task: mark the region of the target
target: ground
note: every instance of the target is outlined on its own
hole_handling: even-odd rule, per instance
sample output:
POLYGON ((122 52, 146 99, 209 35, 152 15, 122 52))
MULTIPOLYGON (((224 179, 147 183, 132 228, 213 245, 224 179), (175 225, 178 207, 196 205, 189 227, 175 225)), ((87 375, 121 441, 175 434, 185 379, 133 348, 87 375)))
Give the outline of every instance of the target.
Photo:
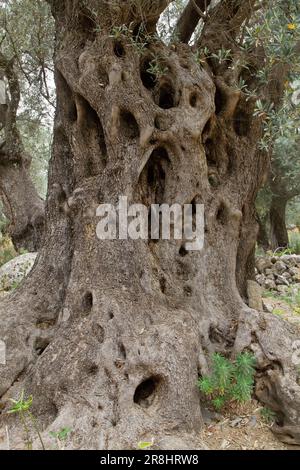
POLYGON ((261 415, 262 407, 257 401, 253 400, 251 402, 237 408, 236 405, 233 409, 218 415, 216 420, 209 412, 205 411, 204 415, 206 423, 202 436, 204 442, 210 450, 300 450, 300 447, 286 445, 278 440, 271 430, 272 424, 267 424, 261 415))

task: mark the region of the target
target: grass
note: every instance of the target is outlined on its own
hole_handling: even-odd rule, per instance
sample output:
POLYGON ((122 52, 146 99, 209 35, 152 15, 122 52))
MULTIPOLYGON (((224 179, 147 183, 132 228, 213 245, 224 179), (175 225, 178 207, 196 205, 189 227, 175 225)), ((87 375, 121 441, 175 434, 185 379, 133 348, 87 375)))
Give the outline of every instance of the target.
POLYGON ((289 235, 289 247, 292 253, 295 254, 300 255, 300 233, 298 232, 290 232, 289 235))
POLYGON ((9 237, 4 237, 0 239, 0 267, 2 266, 17 256, 18 254, 13 245, 9 237))

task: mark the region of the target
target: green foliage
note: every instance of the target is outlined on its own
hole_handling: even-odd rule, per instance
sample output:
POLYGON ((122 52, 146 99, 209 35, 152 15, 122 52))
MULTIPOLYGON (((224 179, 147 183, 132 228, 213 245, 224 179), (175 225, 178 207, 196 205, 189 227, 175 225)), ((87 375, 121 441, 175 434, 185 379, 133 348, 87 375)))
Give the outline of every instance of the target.
POLYGON ((220 354, 215 353, 212 358, 212 370, 210 374, 199 379, 198 384, 199 389, 206 397, 210 398, 215 409, 220 410, 227 403, 231 401, 245 402, 251 399, 254 383, 255 366, 256 362, 255 358, 252 353, 245 352, 238 355, 232 362, 220 354))
POLYGON ((270 409, 266 407, 263 407, 260 412, 262 420, 269 425, 273 424, 275 421, 276 417, 276 413, 270 409))
POLYGON ((149 66, 147 70, 147 72, 151 74, 157 79, 159 79, 168 72, 168 68, 163 65, 162 61, 159 57, 155 56, 154 56, 153 60, 150 61, 149 66))
POLYGON ((11 241, 8 237, 4 237, 0 239, 0 267, 2 266, 8 262, 12 259, 17 256, 17 253, 13 246, 12 242, 11 241))
POLYGON ((138 448, 139 450, 143 450, 150 449, 153 445, 153 441, 151 442, 144 442, 142 441, 138 443, 138 448))
POLYGON ((72 429, 68 427, 65 427, 56 432, 53 432, 53 431, 49 433, 51 438, 52 437, 55 441, 58 449, 62 449, 62 444, 63 444, 67 441, 68 437, 72 431, 72 429))
POLYGON ((33 397, 29 396, 26 400, 24 394, 24 390, 23 390, 18 400, 10 399, 12 405, 10 409, 7 413, 10 414, 15 414, 19 415, 26 437, 26 445, 28 450, 32 450, 32 442, 30 434, 30 424, 31 424, 39 439, 43 450, 45 450, 45 448, 40 432, 38 428, 37 421, 31 411, 30 412, 33 402, 33 397))
POLYGON ((300 233, 293 232, 289 234, 289 248, 292 254, 295 254, 300 255, 300 233))

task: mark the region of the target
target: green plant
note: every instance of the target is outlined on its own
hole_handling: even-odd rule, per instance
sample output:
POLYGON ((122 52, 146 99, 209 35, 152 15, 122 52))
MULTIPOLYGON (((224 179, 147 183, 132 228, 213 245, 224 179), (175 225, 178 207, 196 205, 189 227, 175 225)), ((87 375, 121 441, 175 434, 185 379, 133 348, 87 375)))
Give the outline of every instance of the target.
POLYGON ((162 66, 161 60, 157 57, 155 56, 150 62, 148 67, 147 72, 151 74, 158 79, 159 79, 168 72, 168 68, 163 65, 162 66))
POLYGON ((300 233, 296 233, 296 232, 294 233, 290 233, 289 238, 289 245, 291 253, 294 254, 300 255, 300 233))
POLYGON ((260 410, 261 417, 263 421, 270 425, 273 424, 276 418, 276 413, 270 409, 266 407, 265 407, 260 410))
POLYGON ((52 438, 55 439, 57 446, 60 450, 62 447, 62 443, 66 442, 67 439, 72 430, 71 428, 65 427, 66 428, 62 428, 60 431, 56 432, 51 432, 49 433, 52 438))
POLYGON ((24 430, 26 435, 26 439, 27 449, 30 450, 32 449, 32 442, 30 436, 30 423, 32 424, 34 430, 37 434, 41 444, 43 451, 45 448, 40 432, 38 428, 37 421, 36 419, 30 410, 32 406, 33 401, 33 397, 29 396, 26 400, 24 397, 24 390, 23 390, 18 400, 10 399, 13 404, 7 414, 15 414, 19 415, 24 430), (28 420, 30 422, 28 425, 28 420))
POLYGON ((148 449, 152 447, 154 443, 153 439, 151 442, 146 442, 142 441, 138 443, 138 448, 139 450, 143 450, 148 449))
POLYGON ((233 400, 241 403, 250 400, 254 384, 255 365, 256 361, 253 354, 246 352, 238 354, 235 361, 231 361, 220 354, 215 353, 212 358, 212 368, 211 373, 200 378, 198 382, 198 387, 203 394, 211 400, 215 409, 220 410, 227 403, 233 400))

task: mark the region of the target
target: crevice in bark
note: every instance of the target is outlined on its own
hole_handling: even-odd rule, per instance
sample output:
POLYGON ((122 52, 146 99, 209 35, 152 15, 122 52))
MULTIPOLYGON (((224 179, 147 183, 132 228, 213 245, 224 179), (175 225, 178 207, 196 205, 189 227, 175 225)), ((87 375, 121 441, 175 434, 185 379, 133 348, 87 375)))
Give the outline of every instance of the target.
POLYGON ((97 113, 83 97, 79 95, 76 95, 77 121, 78 128, 81 134, 84 143, 89 150, 86 160, 86 166, 85 171, 87 177, 91 176, 95 176, 100 173, 107 163, 107 149, 105 139, 104 130, 100 119, 97 113))
POLYGON ((83 312, 86 316, 88 314, 92 311, 93 305, 93 296, 92 292, 86 292, 83 297, 82 302, 82 308, 83 312))
POLYGON ((176 106, 177 105, 175 99, 175 91, 171 83, 166 82, 161 85, 159 89, 158 100, 158 104, 160 108, 165 109, 170 109, 176 106))
POLYGON ((78 32, 81 34, 90 41, 93 42, 96 38, 97 32, 96 25, 97 27, 95 20, 91 17, 92 13, 89 9, 85 8, 82 8, 79 13, 78 16, 78 32))
POLYGON ((125 57, 126 54, 125 49, 121 41, 115 41, 114 46, 114 53, 116 57, 121 58, 125 57))
POLYGON ((233 121, 234 128, 237 135, 243 137, 248 135, 250 131, 251 121, 251 116, 241 109, 237 109, 236 113, 234 114, 233 121))
POLYGON ((216 219, 218 223, 225 226, 228 220, 228 209, 225 204, 225 203, 222 202, 219 207, 216 214, 216 219))
POLYGON ((34 344, 34 349, 37 355, 40 357, 49 345, 50 344, 50 340, 46 338, 42 337, 37 337, 34 344))
POLYGON ((160 204, 164 202, 164 196, 167 176, 171 164, 167 150, 163 147, 157 147, 152 153, 140 177, 140 189, 142 196, 143 203, 147 205, 156 204, 160 204))
POLYGON ((219 86, 216 85, 215 100, 215 111, 216 115, 218 115, 226 108, 227 100, 226 96, 225 95, 222 91, 219 86))
POLYGON ((56 74, 57 87, 61 90, 62 109, 64 114, 68 121, 72 122, 76 122, 78 117, 77 114, 77 109, 74 95, 66 80, 61 72, 57 71, 56 74))

